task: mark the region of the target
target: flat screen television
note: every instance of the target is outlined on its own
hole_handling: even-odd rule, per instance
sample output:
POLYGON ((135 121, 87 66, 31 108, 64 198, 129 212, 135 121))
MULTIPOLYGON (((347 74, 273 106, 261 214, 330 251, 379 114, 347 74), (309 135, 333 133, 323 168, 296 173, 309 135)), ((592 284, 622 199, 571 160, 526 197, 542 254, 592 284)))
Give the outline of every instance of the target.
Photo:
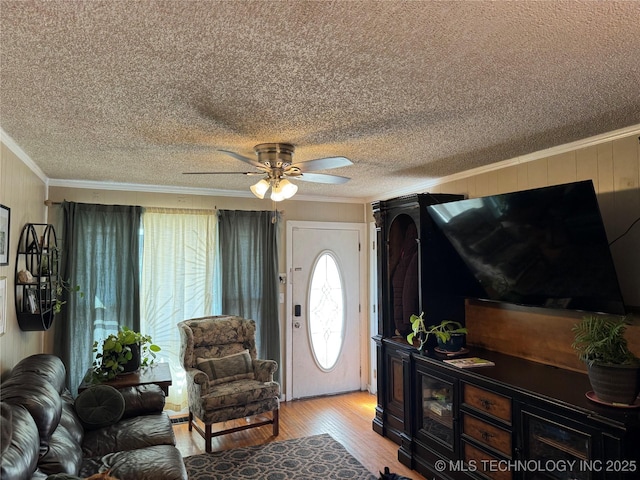
POLYGON ((477 282, 471 292, 456 292, 462 295, 521 305, 625 315, 625 308, 592 181, 573 183, 427 206, 428 213, 467 266, 477 282))

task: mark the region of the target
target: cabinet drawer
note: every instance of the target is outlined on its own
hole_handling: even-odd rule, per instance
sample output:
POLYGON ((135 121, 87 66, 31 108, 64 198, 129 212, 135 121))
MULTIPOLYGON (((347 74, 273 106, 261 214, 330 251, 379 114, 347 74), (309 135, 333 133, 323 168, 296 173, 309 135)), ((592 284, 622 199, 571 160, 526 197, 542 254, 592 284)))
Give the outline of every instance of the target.
POLYGON ((502 429, 489 424, 479 419, 469 415, 464 415, 463 422, 463 433, 471 437, 479 442, 496 450, 504 454, 511 458, 512 446, 512 441, 511 432, 502 429))
POLYGON ((493 480, 512 480, 513 476, 512 472, 507 468, 505 468, 505 463, 499 459, 463 441, 463 448, 465 461, 474 468, 476 473, 480 473, 485 476, 493 480))
POLYGON ((475 386, 464 384, 464 403, 471 406, 492 416, 511 424, 512 410, 511 399, 475 386))

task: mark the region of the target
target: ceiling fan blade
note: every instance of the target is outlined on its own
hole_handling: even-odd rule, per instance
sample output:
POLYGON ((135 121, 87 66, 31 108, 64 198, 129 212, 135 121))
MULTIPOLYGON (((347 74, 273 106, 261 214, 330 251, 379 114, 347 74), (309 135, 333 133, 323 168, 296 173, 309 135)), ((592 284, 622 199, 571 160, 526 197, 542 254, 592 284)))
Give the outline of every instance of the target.
POLYGON ((291 166, 299 168, 301 172, 308 172, 313 171, 330 169, 348 166, 353 164, 350 160, 345 157, 328 157, 296 163, 291 166))
POLYGON ((236 153, 235 152, 219 149, 218 151, 225 153, 239 160, 254 166, 258 166, 262 167, 265 166, 256 160, 236 153))
POLYGON ((312 173, 303 173, 292 177, 296 180, 300 180, 319 183, 332 184, 342 184, 347 182, 351 179, 347 177, 326 174, 312 173))
POLYGON ((235 174, 250 175, 263 175, 266 173, 264 172, 182 172, 183 174, 188 175, 210 175, 208 174, 216 175, 235 174))

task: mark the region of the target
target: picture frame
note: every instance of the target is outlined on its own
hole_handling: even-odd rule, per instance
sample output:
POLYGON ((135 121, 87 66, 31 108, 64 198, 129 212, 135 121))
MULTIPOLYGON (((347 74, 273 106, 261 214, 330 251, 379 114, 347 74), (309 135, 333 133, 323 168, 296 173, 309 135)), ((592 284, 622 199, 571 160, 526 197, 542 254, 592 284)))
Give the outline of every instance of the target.
POLYGON ((6 308, 7 300, 7 278, 7 276, 0 277, 0 336, 6 332, 7 316, 7 306, 6 308))
POLYGON ((27 308, 28 312, 32 314, 39 313, 39 309, 37 297, 35 289, 27 289, 26 292, 27 308))
POLYGON ((10 208, 4 205, 0 204, 0 266, 8 265, 9 261, 10 219, 10 208))

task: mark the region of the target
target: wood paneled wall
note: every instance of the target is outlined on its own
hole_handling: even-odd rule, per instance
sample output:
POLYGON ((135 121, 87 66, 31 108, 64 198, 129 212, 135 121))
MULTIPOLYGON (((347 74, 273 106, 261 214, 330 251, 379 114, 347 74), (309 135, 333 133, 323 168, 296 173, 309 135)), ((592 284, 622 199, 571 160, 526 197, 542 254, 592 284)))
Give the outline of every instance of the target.
MULTIPOLYGON (((466 325, 469 330, 467 337, 468 344, 546 364, 578 371, 587 371, 584 363, 579 360, 575 351, 571 346, 574 338, 571 328, 583 318, 584 313, 521 307, 489 302, 467 301, 466 310, 466 325)), ((627 328, 626 336, 631 351, 640 357, 640 325, 636 323, 627 328)))
MULTIPOLYGON (((463 194, 469 197, 479 197, 591 179, 593 181, 606 230, 610 243, 621 235, 640 217, 640 140, 636 132, 621 138, 529 161, 449 182, 445 182, 430 190, 433 193, 450 193, 463 194)), ((570 346, 573 341, 572 327, 584 315, 577 312, 564 312, 511 306, 486 302, 468 302, 466 321, 469 331, 468 340, 471 344, 540 362, 580 371, 586 370, 570 346)), ((610 247, 625 302, 636 310, 640 307, 640 222, 610 247)), ((631 350, 640 357, 640 326, 631 326, 627 333, 631 350)), ((639 315, 635 314, 635 323, 640 323, 639 315)))
MULTIPOLYGON (((593 180, 608 238, 612 241, 625 232, 640 215, 640 140, 636 133, 622 138, 514 165, 449 182, 444 182, 430 189, 430 193, 446 193, 463 194, 470 198, 479 197, 585 180, 593 180)), ((640 307, 640 222, 610 247, 626 304, 640 307)))

